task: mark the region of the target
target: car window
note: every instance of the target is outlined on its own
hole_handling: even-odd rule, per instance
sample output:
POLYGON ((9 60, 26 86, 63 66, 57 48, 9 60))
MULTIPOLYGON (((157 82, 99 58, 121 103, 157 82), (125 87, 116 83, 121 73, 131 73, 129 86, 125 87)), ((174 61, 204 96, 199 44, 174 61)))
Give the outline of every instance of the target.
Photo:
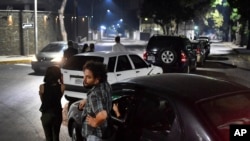
POLYGON ((112 98, 113 104, 118 104, 118 107, 117 105, 120 115, 120 117, 117 117, 117 116, 114 111, 115 110, 111 110, 111 114, 112 118, 118 121, 119 122, 123 123, 128 122, 127 119, 127 118, 129 114, 133 108, 134 104, 135 101, 134 96, 135 91, 131 89, 121 90, 114 90, 113 88, 112 94, 112 98))
POLYGON ((149 40, 148 47, 156 47, 154 46, 160 47, 164 47, 172 45, 175 45, 179 43, 180 42, 180 38, 176 37, 171 37, 159 36, 157 37, 153 37, 149 40))
POLYGON ((146 68, 149 66, 141 59, 143 58, 138 57, 140 56, 134 55, 129 55, 133 63, 134 63, 135 69, 146 68))
POLYGON ((93 61, 102 62, 103 64, 104 59, 103 57, 91 56, 74 56, 72 57, 68 60, 66 62, 63 67, 64 69, 73 70, 82 71, 83 67, 83 66, 86 62, 91 60, 93 61))
POLYGON ((65 49, 66 44, 48 44, 46 47, 41 50, 41 52, 58 52, 63 51, 64 47, 65 49))
POLYGON ((208 122, 212 123, 212 124, 216 131, 217 129, 221 135, 224 139, 222 140, 228 140, 229 135, 229 131, 228 131, 230 123, 231 124, 250 124, 250 110, 249 112, 250 106, 250 94, 248 93, 243 93, 239 94, 235 94, 212 99, 200 102, 197 105, 202 113, 203 114, 207 117, 208 122))
POLYGON ((108 63, 108 72, 114 72, 116 62, 116 58, 118 57, 110 57, 108 63))
POLYGON ((122 71, 131 70, 132 68, 131 64, 127 56, 125 55, 120 56, 118 57, 118 61, 116 70, 117 72, 122 71))
POLYGON ((157 136, 165 138, 169 137, 168 136, 171 132, 173 128, 171 127, 177 127, 177 122, 175 126, 173 124, 176 118, 176 115, 173 108, 167 99, 156 96, 158 95, 153 95, 145 94, 145 92, 142 92, 144 96, 142 96, 139 98, 136 97, 137 100, 138 98, 136 112, 134 121, 136 125, 134 126, 137 126, 142 129, 144 139, 148 137, 146 136, 157 136))

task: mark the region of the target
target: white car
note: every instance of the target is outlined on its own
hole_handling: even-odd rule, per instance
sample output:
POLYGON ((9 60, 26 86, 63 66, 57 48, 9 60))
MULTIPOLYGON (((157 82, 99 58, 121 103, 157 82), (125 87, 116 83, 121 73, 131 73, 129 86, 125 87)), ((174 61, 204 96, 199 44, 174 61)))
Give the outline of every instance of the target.
POLYGON ((84 98, 86 98, 86 93, 88 90, 83 87, 83 72, 82 70, 83 66, 86 62, 87 61, 91 60, 95 61, 102 62, 107 65, 108 74, 107 72, 108 80, 108 82, 111 84, 120 80, 133 77, 140 76, 159 74, 163 73, 163 71, 161 67, 155 66, 150 64, 146 62, 138 55, 134 53, 130 52, 113 52, 107 51, 109 52, 94 52, 84 53, 78 54, 69 59, 62 68, 63 78, 65 86, 66 84, 65 94, 65 98, 71 102, 84 98))

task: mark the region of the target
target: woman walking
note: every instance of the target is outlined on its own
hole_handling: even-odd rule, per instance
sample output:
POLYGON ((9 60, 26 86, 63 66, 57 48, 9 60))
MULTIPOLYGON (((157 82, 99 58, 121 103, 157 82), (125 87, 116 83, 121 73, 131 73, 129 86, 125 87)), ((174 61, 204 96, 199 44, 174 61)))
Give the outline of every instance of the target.
POLYGON ((40 98, 42 103, 40 109, 42 113, 41 120, 46 138, 46 141, 59 141, 59 137, 60 129, 62 121, 62 112, 61 99, 63 95, 65 87, 63 83, 62 76, 62 74, 59 67, 55 66, 52 66, 47 69, 44 79, 44 83, 40 85, 39 92, 40 98))

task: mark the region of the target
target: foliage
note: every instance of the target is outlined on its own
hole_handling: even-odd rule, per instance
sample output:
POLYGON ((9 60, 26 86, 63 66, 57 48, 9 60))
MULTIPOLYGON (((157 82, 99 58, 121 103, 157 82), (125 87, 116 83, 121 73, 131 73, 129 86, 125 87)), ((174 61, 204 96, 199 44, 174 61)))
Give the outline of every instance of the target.
MULTIPOLYGON (((241 24, 240 30, 240 34, 244 40, 245 26, 245 24, 246 26, 248 21, 248 29, 247 27, 248 38, 247 49, 250 49, 250 37, 249 33, 250 29, 250 17, 249 15, 250 11, 249 4, 249 0, 228 0, 228 4, 229 3, 231 7, 235 9, 232 14, 232 16, 231 14, 232 20, 238 20, 241 24), (237 16, 238 13, 241 16, 237 16), (237 8, 237 12, 236 10, 237 8)), ((243 46, 243 40, 241 40, 240 46, 243 46)))
POLYGON ((216 8, 214 11, 210 12, 207 16, 207 18, 211 18, 212 19, 214 23, 213 27, 215 28, 219 28, 223 26, 224 18, 223 20, 223 16, 216 8))
POLYGON ((141 8, 140 17, 143 18, 147 17, 149 18, 153 18, 153 19, 155 23, 160 25, 165 33, 165 28, 167 29, 171 28, 172 24, 171 23, 172 21, 176 21, 178 23, 183 21, 187 21, 192 19, 203 14, 204 13, 209 9, 210 4, 212 0, 185 0, 156 0, 158 1, 152 0, 144 0, 144 1, 141 8))

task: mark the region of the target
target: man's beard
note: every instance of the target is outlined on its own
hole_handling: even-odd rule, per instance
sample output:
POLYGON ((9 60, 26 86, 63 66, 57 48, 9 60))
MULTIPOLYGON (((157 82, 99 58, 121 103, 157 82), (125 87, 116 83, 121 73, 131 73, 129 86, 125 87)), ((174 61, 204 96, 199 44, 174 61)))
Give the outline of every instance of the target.
POLYGON ((83 85, 84 88, 89 89, 93 88, 94 85, 83 85))

